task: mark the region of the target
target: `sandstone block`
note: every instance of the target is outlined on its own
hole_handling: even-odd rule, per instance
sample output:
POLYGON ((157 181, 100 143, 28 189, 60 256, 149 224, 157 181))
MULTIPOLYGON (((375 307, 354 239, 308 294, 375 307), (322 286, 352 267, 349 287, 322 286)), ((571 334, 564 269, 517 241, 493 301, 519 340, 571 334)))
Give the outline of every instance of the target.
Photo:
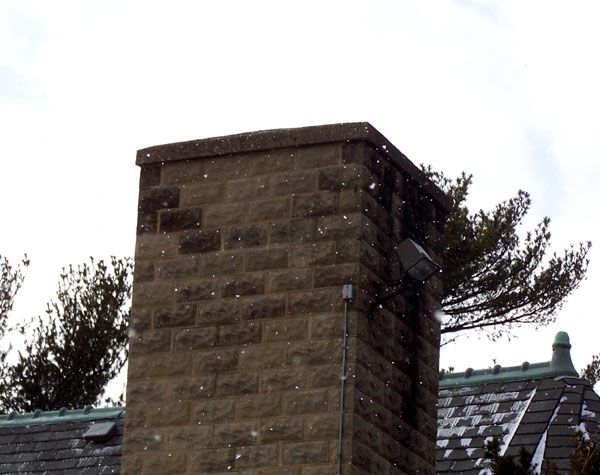
POLYGON ((254 226, 242 227, 236 227, 225 230, 225 240, 224 245, 225 249, 234 249, 250 247, 254 247, 266 245, 267 241, 267 230, 266 225, 252 225, 254 226))
POLYGON ((172 385, 173 396, 178 400, 197 399, 208 398, 214 396, 215 388, 216 375, 212 374, 213 375, 205 375, 197 377, 188 377, 175 380, 172 385))
MULTIPOLYGON (((332 413, 334 414, 323 414, 308 416, 307 419, 307 438, 310 440, 337 438, 339 433, 339 414, 332 413)), ((352 422, 349 420, 344 422, 344 426, 347 427, 350 425, 345 422, 352 422)))
POLYGON ((240 252, 219 252, 203 256, 202 261, 202 265, 199 276, 213 278, 219 276, 241 272, 243 268, 243 254, 240 252))
POLYGON ((288 346, 286 360, 287 364, 296 365, 308 365, 323 364, 331 362, 332 356, 331 344, 329 340, 320 340, 316 341, 302 341, 290 343, 288 346))
POLYGON ((154 315, 154 324, 155 328, 191 326, 194 325, 196 309, 195 305, 180 305, 176 306, 162 307, 156 309, 154 315))
POLYGON ((244 299, 243 306, 243 318, 246 320, 250 320, 281 317, 285 315, 286 303, 285 295, 266 295, 264 296, 255 297, 244 299))
POLYGON ((304 339, 308 336, 308 321, 304 318, 295 318, 293 319, 280 319, 272 321, 268 321, 264 323, 264 342, 279 341, 290 341, 304 339))
POLYGON ((191 328, 183 329, 174 331, 174 347, 175 351, 194 350, 192 349, 208 348, 216 345, 217 341, 217 328, 213 326, 214 327, 191 328))
POLYGON ((237 419, 258 418, 273 416, 277 416, 282 414, 282 398, 281 394, 271 393, 260 393, 256 394, 243 395, 236 403, 237 419))
POLYGON ((208 205, 204 208, 203 221, 202 227, 206 228, 214 228, 239 225, 244 221, 246 205, 242 203, 240 204, 208 205))
POLYGON ((241 302, 237 299, 229 299, 205 303, 198 305, 197 319, 197 323, 202 326, 214 324, 231 324, 240 321, 241 309, 241 302))
POLYGON ((234 467, 238 469, 259 467, 274 466, 278 464, 279 449, 278 444, 274 444, 239 447, 235 449, 235 460, 234 467))
MULTIPOLYGON (((191 373, 191 369, 192 359, 191 354, 179 355, 181 354, 159 354, 157 355, 152 355, 148 361, 148 372, 151 377, 176 376, 187 375, 191 373)), ((129 365, 133 362, 130 358, 129 365)))
POLYGON ((187 230, 198 229, 201 227, 201 219, 202 213, 200 208, 189 208, 187 209, 182 209, 168 210, 160 213, 160 233, 167 233, 187 230))
POLYGON ((238 369, 237 368, 238 362, 238 349, 218 349, 199 352, 194 354, 194 374, 213 373, 238 369))
POLYGON ((309 218, 310 219, 295 219, 291 221, 287 221, 278 223, 272 223, 270 226, 270 243, 274 244, 312 241, 313 239, 315 225, 313 219, 309 218))
POLYGON ((204 253, 218 251, 221 249, 221 234, 219 230, 208 231, 204 230, 200 230, 198 231, 190 231, 180 235, 178 245, 180 254, 189 254, 204 253))
POLYGON ((247 251, 246 256, 246 271, 250 272, 255 271, 272 269, 287 268, 288 266, 288 248, 269 248, 267 249, 262 249, 247 251))
POLYGON ((218 297, 218 279, 202 279, 200 280, 186 281, 177 286, 177 293, 176 300, 180 303, 197 302, 214 299, 218 297))
POLYGON ((161 166, 145 166, 141 168, 140 173, 140 177, 139 186, 140 190, 144 190, 151 187, 160 185, 161 166))
POLYGON ((148 452, 164 450, 165 446, 165 437, 164 430, 160 429, 151 429, 131 430, 127 429, 127 435, 123 440, 124 448, 129 452, 148 452))
POLYGON ((330 145, 306 146, 298 149, 296 162, 297 168, 304 169, 309 169, 333 166, 341 163, 342 149, 342 144, 332 144, 330 145))
POLYGON ((316 179, 317 175, 314 170, 308 170, 310 171, 293 172, 272 176, 272 191, 275 196, 287 196, 298 193, 302 193, 316 191, 316 179))
POLYGON ((147 412, 146 419, 150 426, 155 427, 173 426, 187 424, 189 421, 189 404, 186 402, 181 402, 171 401, 167 403, 156 405, 149 405, 146 409, 147 412))
POLYGON ((361 214, 345 214, 343 215, 331 215, 317 218, 317 231, 315 236, 317 240, 332 240, 354 238, 359 238, 361 233, 361 214))
POLYGON ((260 323, 254 322, 243 322, 239 323, 219 326, 218 343, 221 346, 229 346, 251 344, 260 342, 262 338, 262 327, 260 323))
POLYGON ((137 261, 135 266, 134 273, 134 282, 139 283, 148 282, 154 280, 154 261, 137 261))
POLYGON ((292 169, 294 165, 295 149, 285 148, 281 149, 278 149, 266 151, 255 154, 251 157, 250 173, 253 175, 268 174, 284 171, 292 169))
POLYGON ((222 290, 222 297, 237 297, 251 295, 263 294, 265 290, 265 279, 263 273, 250 273, 248 274, 229 276, 223 279, 222 290))
POLYGON ((224 194, 225 188, 220 184, 214 184, 211 183, 207 184, 194 184, 182 185, 180 193, 180 198, 181 206, 195 206, 218 202, 223 200, 225 193, 224 194))
POLYGON ((281 344, 273 344, 269 345, 258 345, 253 347, 249 346, 244 348, 239 351, 239 360, 238 365, 239 369, 254 369, 281 366, 285 363, 285 347, 281 344))
POLYGON ((290 252, 290 267, 295 268, 307 267, 317 265, 322 265, 333 264, 336 259, 336 250, 334 241, 324 241, 326 242, 311 243, 296 245, 291 247, 290 252))
POLYGON ((232 422, 217 424, 214 425, 213 446, 216 447, 225 447, 250 445, 256 443, 258 434, 257 423, 253 421, 245 422, 232 422))
POLYGON ((299 417, 291 418, 263 419, 260 423, 260 431, 261 443, 275 442, 280 441, 299 441, 304 439, 304 417, 299 417))
POLYGON ((177 208, 179 205, 179 189, 176 187, 162 187, 158 188, 154 188, 141 191, 139 197, 138 212, 143 213, 149 213, 168 208, 177 208))
MULTIPOLYGON (((313 441, 311 442, 287 442, 283 444, 283 462, 285 465, 306 464, 312 464, 327 461, 327 441, 313 441)), ((372 472, 375 473, 385 473, 383 472, 372 472)))
POLYGON ((284 410, 285 414, 291 415, 304 414, 311 414, 324 412, 328 412, 328 404, 329 394, 327 390, 319 390, 315 391, 308 391, 287 393, 285 396, 284 410))
POLYGON ((169 400, 170 392, 169 383, 165 381, 158 381, 141 380, 137 381, 128 381, 127 392, 127 402, 132 405, 152 402, 153 403, 169 400))
POLYGON ((254 178, 248 178, 228 181, 227 186, 227 197, 229 201, 241 201, 258 199, 267 197, 269 193, 269 177, 256 177, 254 178))
POLYGON ((136 262, 140 260, 147 260, 152 259, 174 257, 177 252, 177 240, 169 235, 157 235, 151 234, 138 236, 136 240, 135 257, 136 262))
POLYGON ((312 290, 314 291, 301 292, 290 295, 289 300, 289 315, 302 314, 316 314, 329 312, 333 311, 333 301, 334 295, 341 300, 341 295, 338 291, 333 292, 330 290, 312 290))
POLYGON ((264 369, 262 374, 261 391, 271 392, 278 391, 293 391, 303 389, 306 387, 306 368, 301 368, 264 369))
POLYGON ((215 422, 221 422, 234 419, 235 415, 235 405, 234 400, 229 398, 230 399, 210 399, 195 401, 191 402, 191 423, 196 425, 201 424, 209 424, 215 422))
POLYGON ((337 213, 338 207, 338 193, 334 192, 323 192, 319 193, 307 194, 293 196, 292 205, 292 217, 297 218, 319 216, 326 216, 337 213))
POLYGON ((314 388, 330 387, 333 386, 335 387, 340 385, 341 371, 341 365, 337 364, 329 364, 325 365, 312 366, 309 370, 309 387, 314 388))
POLYGON ((344 165, 340 167, 330 168, 319 171, 318 177, 320 190, 331 190, 335 191, 348 190, 357 190, 361 187, 363 180, 364 168, 359 165, 344 165))
POLYGON ((258 392, 258 388, 259 382, 258 373, 254 372, 247 372, 243 373, 222 373, 217 375, 216 388, 216 396, 225 396, 249 394, 258 392))
POLYGON ((284 197, 286 198, 281 198, 265 200, 250 203, 248 210, 248 221, 252 222, 263 221, 274 221, 284 219, 290 217, 290 208, 291 202, 290 198, 284 197))
POLYGON ((310 269, 287 269, 282 271, 273 271, 268 273, 267 280, 267 287, 270 292, 276 292, 294 290, 300 290, 312 288, 313 282, 313 271, 310 269))
POLYGON ((359 263, 353 263, 351 264, 338 264, 331 266, 320 266, 316 268, 314 277, 315 281, 315 287, 341 286, 347 284, 357 284, 359 280, 359 263))
POLYGON ((184 257, 184 258, 164 260, 160 261, 157 266, 158 280, 176 280, 197 277, 200 267, 200 260, 195 256, 184 257))
POLYGON ((212 427, 209 425, 195 425, 193 426, 182 426, 169 428, 167 446, 169 450, 178 449, 176 450, 187 449, 207 448, 211 446, 212 436, 212 427))
POLYGON ((166 453, 152 453, 144 457, 144 473, 160 474, 169 475, 186 473, 186 457, 185 453, 179 452, 170 452, 166 453))
POLYGON ((170 351, 170 345, 171 335, 169 330, 164 330, 162 331, 154 331, 150 332, 136 333, 134 337, 130 339, 130 344, 129 351, 132 356, 155 353, 166 352, 170 351))
POLYGON ((221 448, 219 449, 201 449, 193 452, 190 457, 190 466, 193 473, 204 473, 221 472, 225 473, 233 468, 234 458, 234 449, 230 448, 221 448))

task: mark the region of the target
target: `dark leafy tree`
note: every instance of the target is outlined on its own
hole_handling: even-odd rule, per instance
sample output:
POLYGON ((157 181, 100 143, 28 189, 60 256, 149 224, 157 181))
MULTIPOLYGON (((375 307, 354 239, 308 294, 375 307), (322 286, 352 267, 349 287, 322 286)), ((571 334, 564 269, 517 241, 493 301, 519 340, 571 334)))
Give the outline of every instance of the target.
POLYGON ((571 466, 569 474, 574 475, 596 475, 600 473, 600 439, 597 434, 584 434, 578 431, 577 436, 577 447, 569 456, 569 461, 571 466))
POLYGON ((484 457, 490 461, 490 470, 493 475, 535 475, 535 466, 531 465, 532 455, 527 450, 522 447, 520 449, 519 456, 515 461, 515 457, 507 455, 500 455, 500 441, 495 437, 487 443, 484 457))
POLYGON ((581 375, 581 378, 589 382, 594 386, 600 379, 600 355, 593 355, 592 360, 585 368, 580 371, 581 375))
POLYGON ((465 204, 473 176, 464 174, 453 180, 428 168, 422 169, 452 199, 453 207, 446 225, 445 235, 447 246, 443 254, 444 270, 442 274, 444 289, 442 308, 448 319, 442 324, 442 333, 449 334, 464 331, 486 331, 492 340, 523 324, 546 325, 554 321, 557 313, 566 299, 579 285, 585 276, 589 262, 587 257, 591 242, 584 243, 568 248, 560 255, 555 253, 547 257, 551 234, 549 230, 550 219, 546 217, 534 229, 519 237, 518 228, 530 208, 531 202, 529 195, 520 190, 515 197, 499 203, 492 211, 480 210, 472 214, 465 204))
POLYGON ((64 269, 60 277, 56 299, 48 304, 45 318, 40 317, 29 325, 33 332, 25 345, 24 351, 20 351, 16 363, 5 366, 0 388, 0 411, 10 411, 29 412, 35 409, 52 410, 62 407, 76 408, 91 404, 97 404, 108 382, 117 375, 127 359, 127 331, 130 312, 128 302, 131 296, 131 284, 132 264, 130 259, 119 259, 112 257, 110 265, 91 259, 91 263, 64 269))

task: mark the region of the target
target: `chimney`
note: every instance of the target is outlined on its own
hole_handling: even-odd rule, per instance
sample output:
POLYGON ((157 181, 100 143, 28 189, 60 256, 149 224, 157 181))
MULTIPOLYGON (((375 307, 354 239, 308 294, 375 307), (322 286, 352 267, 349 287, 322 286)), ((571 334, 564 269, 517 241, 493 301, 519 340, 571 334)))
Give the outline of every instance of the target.
POLYGON ((138 151, 137 162, 141 169, 126 414, 122 468, 124 474, 234 473, 251 474, 336 474, 340 452, 342 474, 435 474, 439 340, 439 326, 432 314, 442 296, 439 275, 424 283, 399 272, 398 245, 409 237, 439 264, 444 220, 450 201, 411 162, 367 122, 257 132, 153 147, 138 151), (348 323, 346 354, 343 347, 345 315, 348 323), (342 381, 344 385, 343 417, 339 417, 342 381), (345 356, 346 378, 340 377, 345 356), (337 440, 342 425, 341 451, 337 440))

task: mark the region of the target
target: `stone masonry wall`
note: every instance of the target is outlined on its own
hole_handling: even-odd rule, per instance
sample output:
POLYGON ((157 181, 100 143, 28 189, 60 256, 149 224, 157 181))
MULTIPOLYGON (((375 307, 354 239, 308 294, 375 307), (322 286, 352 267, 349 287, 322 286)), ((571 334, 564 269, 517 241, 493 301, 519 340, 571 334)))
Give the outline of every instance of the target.
POLYGON ((444 202, 424 190, 422 181, 367 141, 324 141, 262 150, 210 155, 204 150, 199 158, 145 160, 141 171, 125 431, 122 469, 125 474, 217 473, 322 475, 336 473, 343 321, 342 284, 355 283, 358 295, 350 309, 349 356, 344 423, 343 474, 434 473, 439 327, 430 315, 440 295, 439 281, 435 278, 425 285, 408 282, 397 297, 371 312, 372 302, 387 289, 382 284, 395 272, 393 247, 406 237, 412 237, 437 259, 441 244, 444 202))

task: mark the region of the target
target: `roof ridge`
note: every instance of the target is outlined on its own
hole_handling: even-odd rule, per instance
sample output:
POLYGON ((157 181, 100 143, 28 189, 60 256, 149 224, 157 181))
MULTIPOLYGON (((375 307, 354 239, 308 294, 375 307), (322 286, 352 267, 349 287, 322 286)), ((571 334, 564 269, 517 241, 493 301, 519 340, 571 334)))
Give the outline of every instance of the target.
POLYGON ((88 421, 103 419, 114 419, 123 417, 125 407, 118 406, 114 407, 94 408, 91 406, 87 406, 82 409, 70 409, 64 408, 54 411, 43 411, 39 409, 31 413, 18 413, 14 411, 8 414, 0 415, 0 427, 5 426, 23 426, 49 424, 69 422, 88 421))

